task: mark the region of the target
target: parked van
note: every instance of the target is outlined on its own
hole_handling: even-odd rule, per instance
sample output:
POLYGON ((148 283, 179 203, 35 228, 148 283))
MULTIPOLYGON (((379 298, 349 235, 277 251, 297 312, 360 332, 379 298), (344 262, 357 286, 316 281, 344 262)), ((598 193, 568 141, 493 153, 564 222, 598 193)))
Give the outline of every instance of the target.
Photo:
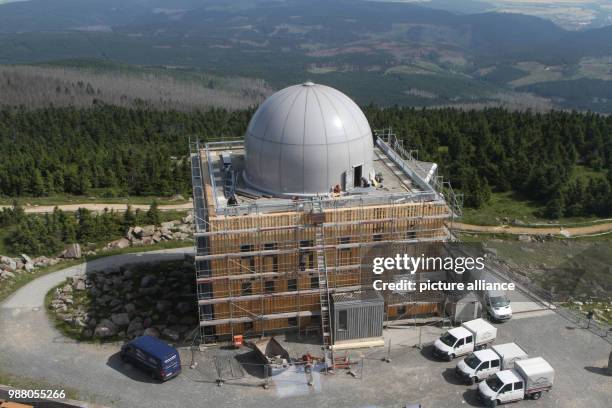
POLYGON ((499 404, 516 401, 529 398, 536 400, 540 398, 543 391, 549 391, 552 387, 554 380, 555 373, 553 368, 541 357, 534 358, 516 361, 514 369, 501 371, 488 379, 479 383, 478 388, 478 393, 479 399, 483 400, 489 407, 495 407, 499 404))
POLYGON ((137 366, 143 370, 149 372, 152 378, 162 381, 165 381, 178 375, 181 371, 181 366, 180 357, 178 351, 164 342, 155 337, 149 336, 141 336, 122 346, 120 354, 122 360, 128 362, 137 366))
POLYGON ((483 319, 479 318, 464 323, 459 327, 453 328, 449 330, 439 338, 435 340, 433 352, 434 356, 446 359, 449 361, 458 356, 464 355, 483 348, 486 348, 488 344, 493 342, 496 338, 497 328, 492 325, 483 319))
POLYGON ((478 381, 486 379, 498 372, 502 370, 512 369, 517 360, 527 359, 528 355, 521 347, 514 343, 505 343, 507 344, 494 345, 489 349, 476 351, 472 353, 458 363, 456 369, 456 373, 468 384, 473 384, 478 381))
POLYGON ((509 300, 504 292, 498 291, 486 291, 483 296, 483 300, 484 308, 492 321, 499 322, 509 320, 512 316, 512 309, 509 300))

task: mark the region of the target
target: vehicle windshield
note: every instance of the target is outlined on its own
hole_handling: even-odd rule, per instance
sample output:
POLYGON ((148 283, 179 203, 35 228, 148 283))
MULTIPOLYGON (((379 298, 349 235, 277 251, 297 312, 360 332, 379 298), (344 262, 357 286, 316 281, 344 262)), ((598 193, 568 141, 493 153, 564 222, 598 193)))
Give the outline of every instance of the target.
POLYGON ((470 368, 475 369, 479 366, 481 362, 478 357, 474 354, 470 354, 469 356, 465 358, 465 362, 470 368))
POLYGON ((496 308, 499 308, 508 306, 510 302, 509 301, 505 296, 498 296, 494 297, 491 297, 490 300, 492 306, 496 308))
POLYGON ((496 375, 486 380, 486 382, 489 387, 492 391, 497 392, 502 386, 503 388, 504 383, 496 375))
POLYGON ((447 333, 444 334, 440 339, 443 343, 451 347, 454 345, 457 340, 453 335, 447 332, 447 333))

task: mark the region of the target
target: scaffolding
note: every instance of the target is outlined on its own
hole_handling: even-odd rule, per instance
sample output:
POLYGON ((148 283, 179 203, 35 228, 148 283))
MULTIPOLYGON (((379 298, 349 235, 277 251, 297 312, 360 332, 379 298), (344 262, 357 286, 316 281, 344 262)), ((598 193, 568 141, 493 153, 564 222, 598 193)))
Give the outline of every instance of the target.
MULTIPOLYGON (((427 244, 448 241, 453 233, 444 222, 460 213, 460 201, 449 186, 438 177, 435 170, 424 168, 406 152, 392 133, 388 132, 384 137, 377 137, 377 146, 387 159, 419 188, 411 191, 340 197, 318 197, 296 200, 268 198, 226 207, 219 199, 211 151, 238 149, 241 141, 212 142, 202 146, 198 141, 190 142, 194 211, 195 267, 200 328, 203 342, 230 339, 235 335, 262 336, 280 330, 294 329, 301 333, 319 332, 325 346, 333 344, 329 306, 330 295, 337 292, 361 290, 372 285, 371 263, 366 262, 369 253, 383 245, 411 245, 415 251, 431 251, 433 247, 427 244)), ((418 298, 408 295, 398 295, 387 298, 387 318, 407 314, 439 313, 438 299, 433 295, 418 298)))

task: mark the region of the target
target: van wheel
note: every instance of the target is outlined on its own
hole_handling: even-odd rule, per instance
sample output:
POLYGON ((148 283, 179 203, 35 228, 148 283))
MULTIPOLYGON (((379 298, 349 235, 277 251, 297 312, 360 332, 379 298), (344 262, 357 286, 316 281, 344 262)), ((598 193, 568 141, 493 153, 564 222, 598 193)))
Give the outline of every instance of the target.
POLYGON ((538 400, 541 396, 541 392, 535 392, 537 393, 532 394, 532 399, 534 400, 538 400))
POLYGON ((471 377, 469 380, 469 385, 474 385, 476 382, 476 377, 471 377))
POLYGON ((496 408, 499 403, 499 401, 498 400, 495 400, 491 401, 491 402, 489 406, 492 408, 496 408))

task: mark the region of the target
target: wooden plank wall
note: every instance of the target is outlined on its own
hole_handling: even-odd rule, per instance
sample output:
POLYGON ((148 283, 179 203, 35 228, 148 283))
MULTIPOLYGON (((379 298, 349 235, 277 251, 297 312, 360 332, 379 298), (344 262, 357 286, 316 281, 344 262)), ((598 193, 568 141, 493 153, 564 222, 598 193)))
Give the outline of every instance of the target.
MULTIPOLYGON (((275 293, 289 291, 288 283, 290 279, 298 279, 298 290, 312 289, 311 278, 317 277, 314 251, 300 248, 300 241, 305 245, 314 245, 316 228, 308 223, 308 213, 272 213, 268 214, 229 217, 221 216, 210 216, 211 231, 227 231, 227 234, 210 236, 210 253, 214 255, 236 253, 243 251, 264 251, 271 248, 290 251, 273 255, 256 254, 252 256, 233 255, 211 261, 212 276, 236 276, 264 272, 279 272, 280 277, 248 277, 231 281, 219 280, 212 282, 213 298, 221 298, 240 295, 245 282, 250 282, 252 295, 265 293, 265 280, 273 281, 275 293), (270 227, 283 227, 283 229, 254 232, 230 232, 234 230, 270 227), (300 259, 303 267, 312 271, 300 271, 300 259), (273 257, 277 265, 275 270, 273 257)), ((448 208, 442 203, 407 203, 402 205, 325 210, 325 224, 359 221, 364 223, 339 226, 325 226, 325 245, 372 242, 377 239, 394 240, 440 237, 445 235, 443 229, 444 215, 448 213, 448 208), (384 220, 397 217, 399 220, 375 223, 371 220, 384 220), (420 218, 425 216, 441 216, 438 218, 420 218)), ((319 310, 319 294, 302 294, 296 293, 289 296, 268 297, 261 299, 239 302, 232 306, 228 301, 213 306, 215 319, 290 312, 319 310)), ((326 249, 327 266, 331 268, 354 265, 352 270, 328 271, 330 288, 371 284, 372 271, 364 271, 359 267, 363 253, 359 247, 347 249, 326 249)), ((292 327, 288 318, 264 321, 256 320, 251 324, 240 323, 217 325, 216 334, 238 334, 251 330, 255 331, 270 330, 292 327)), ((437 303, 425 303, 409 311, 418 315, 436 311, 437 303)), ((299 318, 301 328, 308 323, 310 318, 299 318)), ((423 251, 430 250, 430 245, 423 245, 423 251)))

